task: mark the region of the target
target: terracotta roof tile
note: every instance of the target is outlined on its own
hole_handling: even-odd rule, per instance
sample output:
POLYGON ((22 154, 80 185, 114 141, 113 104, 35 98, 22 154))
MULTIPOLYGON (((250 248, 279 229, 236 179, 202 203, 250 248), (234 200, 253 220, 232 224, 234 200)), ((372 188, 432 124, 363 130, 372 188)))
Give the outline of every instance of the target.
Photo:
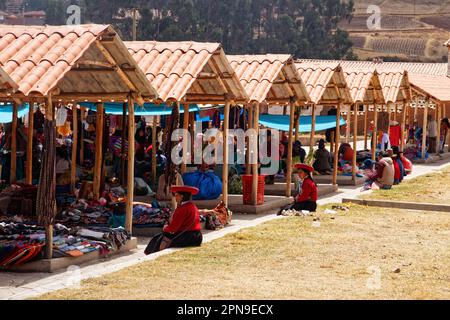
MULTIPOLYGON (((80 25, 78 26, 0 26, 0 67, 16 85, 17 89, 26 96, 32 93, 36 93, 46 96, 72 69, 84 54, 88 52, 96 41, 105 34, 115 34, 114 30, 108 25, 80 25)), ((143 84, 143 80, 135 83, 143 94, 150 95, 155 93, 149 84, 143 84)), ((129 57, 127 62, 135 63, 124 47, 122 57, 129 57)), ((145 79, 144 75, 140 76, 138 69, 133 77, 145 79)), ((104 88, 97 88, 97 93, 102 93, 104 88)), ((111 85, 104 82, 104 86, 111 85)))
POLYGON ((237 100, 244 101, 247 99, 246 95, 231 67, 226 59, 220 44, 216 43, 176 42, 139 41, 135 42, 125 42, 125 45, 158 93, 159 98, 163 101, 171 100, 182 101, 185 97, 189 100, 196 82, 199 86, 205 90, 197 93, 206 97, 212 95, 219 96, 227 93, 233 95, 237 100), (221 79, 201 79, 201 75, 207 68, 215 70, 212 72, 221 79), (221 83, 224 83, 225 89, 221 83))
POLYGON ((321 104, 336 101, 340 98, 345 103, 352 103, 353 101, 350 91, 345 80, 345 77, 339 62, 326 62, 318 61, 313 63, 309 62, 307 63, 300 61, 295 64, 298 71, 306 87, 312 103, 317 104, 321 104), (339 97, 336 91, 335 87, 336 85, 339 91, 339 97))
POLYGON ((305 86, 296 70, 291 55, 272 55, 228 55, 227 57, 250 98, 250 101, 258 102, 260 103, 266 100, 269 102, 288 101, 291 97, 295 97, 300 101, 308 101, 309 99, 305 86))

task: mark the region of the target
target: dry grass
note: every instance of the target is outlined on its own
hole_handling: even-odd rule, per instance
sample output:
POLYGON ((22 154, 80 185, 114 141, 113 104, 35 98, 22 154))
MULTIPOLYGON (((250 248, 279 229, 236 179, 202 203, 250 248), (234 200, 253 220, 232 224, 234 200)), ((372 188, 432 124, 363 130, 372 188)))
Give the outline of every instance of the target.
POLYGON ((318 212, 321 223, 320 227, 314 226, 312 217, 304 218, 294 217, 274 221, 230 235, 197 248, 182 251, 99 278, 84 281, 80 289, 58 291, 41 297, 39 299, 439 299, 450 298, 450 253, 447 246, 450 241, 450 216, 438 213, 412 212, 401 210, 391 210, 387 212, 382 209, 351 206, 351 212, 341 212, 335 217, 318 212), (381 289, 367 288, 374 276, 371 270, 380 270, 381 289), (398 267, 401 272, 393 273, 398 267))
POLYGON ((443 204, 449 201, 450 197, 450 188, 447 188, 450 182, 450 167, 447 168, 438 173, 432 173, 416 178, 404 182, 398 186, 394 186, 392 190, 378 190, 368 195, 362 197, 363 199, 382 200, 392 200, 425 203, 443 204))

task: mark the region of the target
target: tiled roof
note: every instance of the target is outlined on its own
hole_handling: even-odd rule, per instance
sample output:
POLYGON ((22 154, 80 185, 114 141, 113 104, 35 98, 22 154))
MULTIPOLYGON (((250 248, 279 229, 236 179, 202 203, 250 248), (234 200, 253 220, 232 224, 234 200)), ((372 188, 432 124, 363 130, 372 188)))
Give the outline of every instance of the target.
POLYGON ((331 63, 319 61, 315 63, 306 63, 300 61, 295 64, 298 71, 306 87, 311 100, 310 101, 316 104, 325 104, 330 103, 334 105, 339 98, 344 104, 354 103, 344 75, 341 66, 337 63, 331 63))
POLYGON ((436 75, 447 75, 448 67, 448 63, 421 63, 399 62, 387 62, 375 63, 371 61, 358 61, 336 60, 325 60, 305 59, 300 60, 305 63, 319 63, 323 64, 325 63, 330 64, 339 63, 345 71, 343 72, 364 71, 370 71, 376 69, 379 73, 386 72, 399 72, 408 71, 408 73, 436 75))
POLYGON ((337 64, 340 64, 346 74, 357 73, 365 73, 377 71, 381 86, 383 89, 383 95, 386 103, 392 103, 402 101, 410 97, 408 74, 407 69, 405 73, 405 67, 408 67, 412 70, 418 72, 424 72, 428 70, 431 72, 437 72, 442 68, 441 64, 432 64, 433 66, 429 67, 422 63, 374 63, 370 61, 360 61, 316 60, 305 59, 300 61, 306 65, 311 64, 318 64, 324 66, 333 66, 337 64))
POLYGON ((54 89, 58 91, 55 96, 63 96, 67 94, 80 93, 93 95, 111 93, 126 93, 132 91, 141 92, 144 96, 153 97, 155 93, 142 72, 129 54, 113 28, 107 25, 80 25, 78 26, 0 26, 0 67, 7 76, 9 81, 14 84, 17 91, 25 96, 45 96, 54 89))
POLYGON ((345 72, 345 78, 351 93, 354 103, 358 102, 366 104, 368 103, 371 104, 375 103, 384 104, 385 101, 378 73, 375 71, 357 71, 349 73, 345 72))
POLYGON ((184 101, 198 103, 223 103, 225 95, 229 94, 237 102, 247 101, 247 96, 237 77, 229 63, 220 44, 216 43, 176 42, 164 42, 149 41, 145 42, 124 42, 128 49, 146 75, 148 79, 157 91, 160 100, 165 101, 171 100, 178 101, 184 101))
POLYGON ((429 95, 433 98, 442 102, 450 102, 450 78, 445 76, 429 75, 410 74, 409 76, 412 87, 421 93, 425 95, 429 95))
POLYGON ((291 55, 269 55, 228 55, 227 57, 246 91, 251 101, 260 103, 266 100, 268 103, 285 102, 289 102, 291 97, 304 102, 310 100, 305 87, 296 69, 293 61, 291 55))

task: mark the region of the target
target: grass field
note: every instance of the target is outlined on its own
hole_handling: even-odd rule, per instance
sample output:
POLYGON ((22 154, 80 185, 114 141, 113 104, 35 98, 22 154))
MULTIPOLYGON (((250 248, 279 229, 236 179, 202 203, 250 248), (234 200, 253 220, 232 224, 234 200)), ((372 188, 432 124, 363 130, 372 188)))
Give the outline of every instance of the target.
POLYGON ((210 299, 450 299, 450 253, 447 246, 450 241, 450 216, 446 214, 400 210, 388 210, 355 206, 348 212, 341 211, 336 215, 319 213, 312 217, 293 217, 274 221, 230 235, 197 248, 188 249, 125 269, 103 277, 84 281, 79 289, 57 291, 43 296, 39 299, 210 299))
POLYGON ((433 173, 406 181, 397 186, 394 186, 392 190, 378 190, 362 197, 363 199, 384 200, 393 200, 413 202, 426 203, 443 204, 445 203, 450 204, 450 167, 447 168, 438 173, 433 173))

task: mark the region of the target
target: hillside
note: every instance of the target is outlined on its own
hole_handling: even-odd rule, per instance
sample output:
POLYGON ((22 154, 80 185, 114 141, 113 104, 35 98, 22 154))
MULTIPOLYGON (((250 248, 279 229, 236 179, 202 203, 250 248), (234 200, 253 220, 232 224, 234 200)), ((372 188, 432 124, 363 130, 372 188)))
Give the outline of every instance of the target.
POLYGON ((416 0, 416 6, 412 0, 355 0, 354 18, 349 22, 341 22, 338 26, 350 33, 350 37, 354 44, 354 51, 360 59, 369 59, 382 56, 408 61, 442 62, 447 60, 447 50, 443 45, 450 37, 450 0, 439 1, 435 0, 416 0), (381 30, 369 30, 367 22, 371 14, 366 13, 369 5, 378 5, 381 10, 381 30))

